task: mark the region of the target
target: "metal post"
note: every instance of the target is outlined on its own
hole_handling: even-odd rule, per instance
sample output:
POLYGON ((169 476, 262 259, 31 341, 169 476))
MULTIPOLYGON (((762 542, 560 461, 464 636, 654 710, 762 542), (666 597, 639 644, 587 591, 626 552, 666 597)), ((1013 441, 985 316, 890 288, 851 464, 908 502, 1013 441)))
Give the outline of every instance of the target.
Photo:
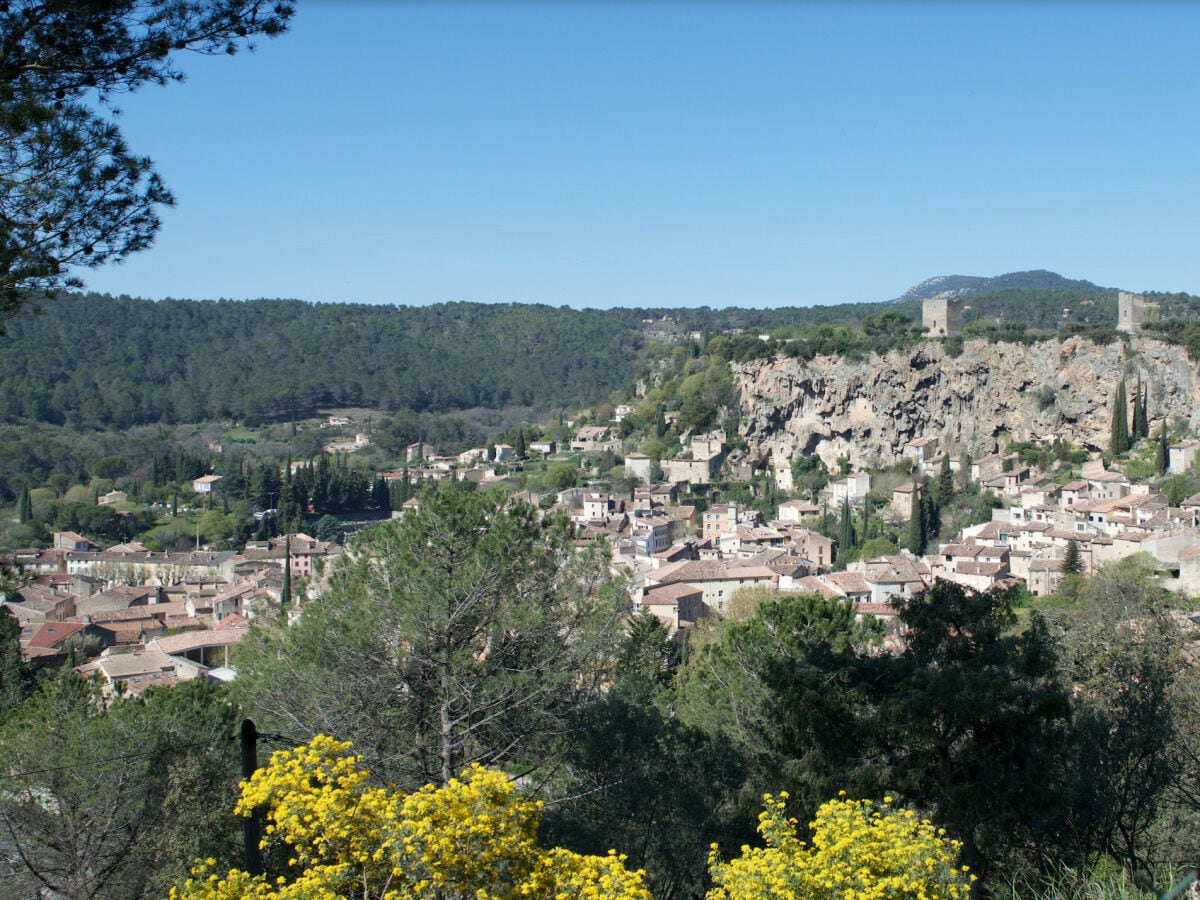
MULTIPOLYGON (((243 837, 245 868, 250 875, 261 875, 263 871, 263 863, 260 845, 262 837, 262 827, 261 814, 257 811, 243 819, 243 837)), ((247 718, 242 722, 241 733, 242 777, 248 780, 258 769, 257 743, 258 735, 254 722, 247 718)))

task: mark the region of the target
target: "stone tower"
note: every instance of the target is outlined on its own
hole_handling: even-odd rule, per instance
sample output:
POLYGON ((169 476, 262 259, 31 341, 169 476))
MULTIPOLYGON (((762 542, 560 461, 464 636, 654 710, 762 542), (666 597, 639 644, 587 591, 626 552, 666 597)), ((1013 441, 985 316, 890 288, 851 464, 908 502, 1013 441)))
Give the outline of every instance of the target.
POLYGON ((947 337, 961 334, 963 326, 962 309, 962 301, 944 297, 928 298, 923 301, 923 325, 930 336, 947 337))
POLYGON ((1158 321, 1159 315, 1159 306, 1155 303, 1147 303, 1143 295, 1120 291, 1118 298, 1118 322, 1116 326, 1117 331, 1127 333, 1136 333, 1140 331, 1144 323, 1158 321))

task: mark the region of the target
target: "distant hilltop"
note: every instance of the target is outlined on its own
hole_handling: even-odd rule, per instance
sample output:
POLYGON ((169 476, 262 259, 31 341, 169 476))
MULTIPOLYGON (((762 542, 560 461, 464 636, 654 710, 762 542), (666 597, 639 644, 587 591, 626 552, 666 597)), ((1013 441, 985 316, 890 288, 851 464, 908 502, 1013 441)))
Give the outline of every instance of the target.
POLYGON ((952 299, 1009 290, 1074 290, 1092 294, 1115 290, 1099 286, 1089 281, 1070 279, 1044 269, 1009 273, 992 277, 953 275, 934 276, 911 287, 890 303, 920 302, 929 299, 952 299))

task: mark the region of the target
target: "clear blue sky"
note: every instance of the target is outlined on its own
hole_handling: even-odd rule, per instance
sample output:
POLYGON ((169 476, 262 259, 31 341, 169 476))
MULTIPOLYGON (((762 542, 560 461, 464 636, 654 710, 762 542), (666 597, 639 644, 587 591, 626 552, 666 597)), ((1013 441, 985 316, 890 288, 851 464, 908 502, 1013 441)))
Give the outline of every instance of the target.
POLYGON ((154 247, 119 266, 84 274, 89 289, 154 298, 288 297, 314 301, 419 304, 458 300, 610 306, 780 306, 890 299, 925 277, 942 274, 992 275, 1038 267, 1128 290, 1200 290, 1200 72, 1196 65, 1200 4, 1048 3, 538 3, 302 0, 291 33, 232 59, 183 59, 187 82, 126 97, 122 125, 134 150, 152 156, 177 198, 154 247))

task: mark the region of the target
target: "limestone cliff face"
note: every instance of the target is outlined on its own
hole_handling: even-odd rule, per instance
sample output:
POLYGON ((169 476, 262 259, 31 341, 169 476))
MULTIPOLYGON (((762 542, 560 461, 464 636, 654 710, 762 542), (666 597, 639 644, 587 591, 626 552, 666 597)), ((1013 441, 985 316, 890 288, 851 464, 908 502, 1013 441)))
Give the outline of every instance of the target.
POLYGON ((1182 348, 1137 336, 1129 342, 1098 346, 1082 338, 1025 345, 968 341, 958 358, 947 357, 940 341, 929 340, 911 349, 857 362, 820 356, 809 363, 784 357, 733 365, 743 407, 741 432, 749 444, 751 458, 785 471, 795 456, 817 453, 828 466, 844 455, 857 466, 879 466, 899 460, 905 442, 921 436, 935 436, 954 453, 968 450, 976 456, 996 450, 1002 434, 1018 440, 1063 438, 1092 449, 1103 449, 1108 444, 1112 405, 1118 378, 1125 377, 1131 399, 1138 376, 1149 389, 1149 414, 1153 432, 1164 417, 1200 424, 1200 378, 1182 348), (1055 403, 1042 410, 1043 387, 1053 389, 1055 403))

